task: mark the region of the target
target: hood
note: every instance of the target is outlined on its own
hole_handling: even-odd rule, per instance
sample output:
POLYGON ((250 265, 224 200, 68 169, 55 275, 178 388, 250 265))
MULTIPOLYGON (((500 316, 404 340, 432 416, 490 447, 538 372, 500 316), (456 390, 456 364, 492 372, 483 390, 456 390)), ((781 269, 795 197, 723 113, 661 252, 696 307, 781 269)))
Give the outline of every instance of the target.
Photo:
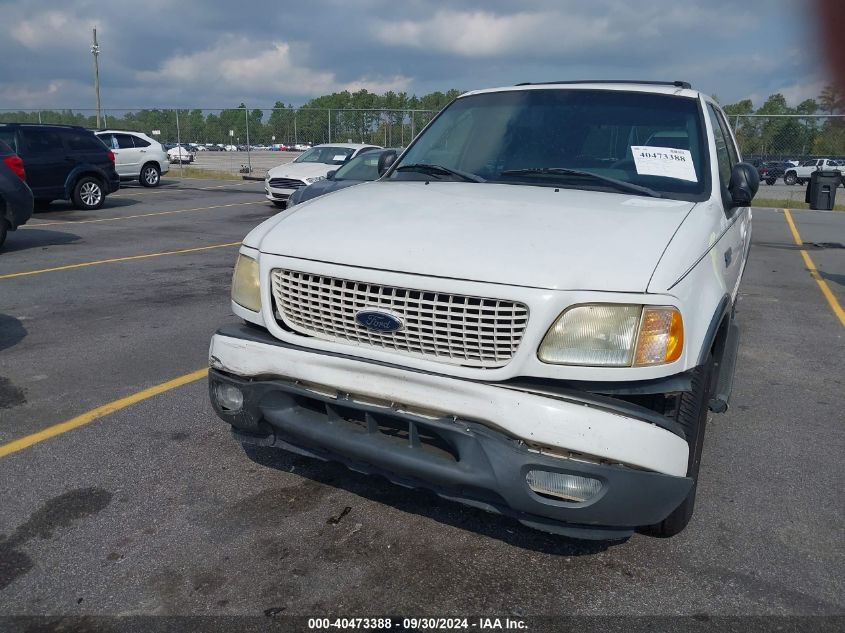
POLYGON ((581 289, 643 293, 661 255, 694 203, 624 194, 530 186, 444 182, 377 181, 360 185, 295 207, 270 226, 258 227, 243 243, 266 253, 382 270, 549 289, 581 289))
POLYGON ((339 169, 340 165, 330 165, 322 163, 294 163, 292 162, 275 167, 267 171, 268 177, 275 178, 279 177, 283 178, 304 179, 310 177, 326 176, 329 171, 339 169))
POLYGON ((359 184, 366 181, 352 180, 343 180, 339 181, 331 180, 321 180, 310 185, 298 191, 300 201, 306 201, 323 195, 332 192, 359 184))

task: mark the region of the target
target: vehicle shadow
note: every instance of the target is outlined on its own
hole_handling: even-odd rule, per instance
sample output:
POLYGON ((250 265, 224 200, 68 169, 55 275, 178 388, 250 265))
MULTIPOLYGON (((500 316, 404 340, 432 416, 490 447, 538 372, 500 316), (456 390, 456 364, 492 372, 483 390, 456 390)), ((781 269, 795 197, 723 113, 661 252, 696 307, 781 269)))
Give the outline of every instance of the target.
POLYGON ((80 236, 70 233, 43 229, 29 228, 22 228, 9 234, 6 241, 0 252, 0 257, 15 252, 36 248, 69 244, 81 240, 80 236))
POLYGON ((130 198, 121 198, 107 197, 101 209, 90 211, 75 208, 69 201, 54 201, 49 204, 36 204, 34 210, 35 215, 46 213, 51 214, 61 212, 100 213, 111 208, 127 207, 142 203, 142 200, 130 198))
POLYGON ((827 281, 834 283, 841 286, 845 287, 845 275, 841 274, 830 273, 822 271, 819 271, 820 276, 827 281))
POLYGON ((523 549, 566 557, 598 554, 626 541, 587 541, 541 532, 524 526, 514 519, 490 513, 442 499, 433 493, 422 489, 410 489, 396 485, 377 475, 366 475, 355 472, 336 462, 326 462, 297 455, 280 449, 248 445, 243 445, 244 451, 251 460, 260 465, 279 470, 291 472, 316 482, 342 489, 358 496, 413 514, 424 516, 440 523, 486 536, 523 549))
POLYGON ((0 351, 13 347, 27 336, 28 332, 20 320, 9 315, 0 313, 0 351))

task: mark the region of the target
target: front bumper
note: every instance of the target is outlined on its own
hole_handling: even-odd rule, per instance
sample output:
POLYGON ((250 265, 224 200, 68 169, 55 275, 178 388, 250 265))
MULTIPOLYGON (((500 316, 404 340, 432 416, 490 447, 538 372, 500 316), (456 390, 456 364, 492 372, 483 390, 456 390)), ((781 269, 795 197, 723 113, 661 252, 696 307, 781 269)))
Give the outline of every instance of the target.
POLYGON ((268 200, 286 202, 297 189, 283 189, 271 187, 265 183, 265 196, 268 200))
POLYGON ((608 432, 629 430, 624 442, 637 445, 646 453, 667 449, 666 438, 680 439, 667 431, 607 411, 591 416, 588 407, 486 384, 414 372, 350 358, 319 353, 285 344, 254 328, 235 326, 218 331, 211 343, 210 399, 219 417, 230 423, 237 438, 244 442, 275 446, 320 459, 338 461, 359 472, 379 474, 401 485, 430 489, 442 497, 509 516, 537 529, 584 538, 613 539, 628 537, 637 526, 658 523, 683 501, 693 484, 689 478, 595 459, 580 458, 575 453, 591 442, 598 453, 608 432), (599 480, 603 486, 594 498, 578 503, 548 498, 532 491, 525 480, 529 469, 565 473, 599 480), (222 409, 215 395, 218 385, 234 385, 243 392, 244 404, 237 412, 222 409), (563 440, 538 447, 537 437, 544 437, 542 409, 557 415, 563 440), (522 437, 505 428, 517 414, 533 430, 522 437), (549 454, 548 446, 558 449, 567 458, 549 454), (494 415, 480 403, 489 402, 494 415))

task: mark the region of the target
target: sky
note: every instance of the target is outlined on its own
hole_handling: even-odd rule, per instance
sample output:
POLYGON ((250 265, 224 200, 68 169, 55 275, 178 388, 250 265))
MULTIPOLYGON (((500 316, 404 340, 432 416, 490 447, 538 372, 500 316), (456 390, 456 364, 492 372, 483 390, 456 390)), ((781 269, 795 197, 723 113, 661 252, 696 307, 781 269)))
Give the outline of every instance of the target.
POLYGON ((447 3, 424 0, 251 0, 247 2, 208 0, 0 0, 0 109, 94 108, 91 27, 98 28, 102 106, 106 108, 182 107, 219 108, 246 103, 248 107, 271 107, 277 100, 299 106, 313 97, 341 90, 404 91, 418 95, 453 88, 467 90, 532 81, 591 79, 685 80, 726 104, 750 97, 758 107, 768 95, 780 91, 792 105, 818 94, 827 77, 806 0, 453 0, 447 3))

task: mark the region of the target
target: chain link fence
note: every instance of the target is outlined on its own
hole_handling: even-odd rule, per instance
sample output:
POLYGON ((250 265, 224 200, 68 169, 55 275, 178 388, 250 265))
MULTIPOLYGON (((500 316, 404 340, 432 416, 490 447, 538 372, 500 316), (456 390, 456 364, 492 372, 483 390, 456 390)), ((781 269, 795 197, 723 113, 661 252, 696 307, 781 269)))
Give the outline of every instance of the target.
POLYGON ((174 169, 183 173, 200 170, 206 174, 249 174, 263 178, 268 168, 295 159, 299 147, 324 143, 361 143, 391 147, 404 147, 438 112, 433 110, 419 110, 295 108, 255 109, 243 106, 235 108, 198 109, 102 109, 99 122, 96 109, 28 110, 0 110, 0 122, 45 123, 79 125, 93 130, 102 129, 137 131, 152 136, 168 148, 178 144, 191 146, 193 161, 187 165, 177 164, 174 169))
POLYGON ((733 115, 729 117, 745 160, 774 161, 790 160, 799 162, 813 158, 832 158, 845 160, 845 115, 733 115))

